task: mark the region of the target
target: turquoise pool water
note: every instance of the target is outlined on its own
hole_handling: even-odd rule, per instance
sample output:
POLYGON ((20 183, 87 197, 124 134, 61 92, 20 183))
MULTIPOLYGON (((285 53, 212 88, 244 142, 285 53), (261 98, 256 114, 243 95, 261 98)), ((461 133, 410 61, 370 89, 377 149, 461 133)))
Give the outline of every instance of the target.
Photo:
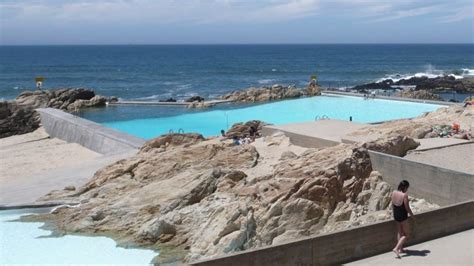
POLYGON ((133 135, 148 139, 167 133, 171 130, 177 132, 181 130, 185 132, 198 132, 206 136, 219 135, 220 129, 227 129, 235 123, 253 120, 261 120, 273 124, 282 124, 315 120, 316 116, 326 116, 333 119, 349 120, 350 115, 355 122, 369 123, 395 119, 416 117, 425 112, 433 111, 443 106, 438 105, 377 99, 365 100, 359 97, 339 96, 321 96, 316 97, 288 100, 231 109, 227 108, 215 109, 208 111, 183 114, 173 116, 102 123, 105 125, 133 135))
POLYGON ((39 228, 43 223, 29 223, 14 221, 22 215, 48 211, 47 210, 18 210, 0 211, 0 265, 51 265, 55 264, 78 265, 149 265, 153 258, 158 254, 151 250, 137 249, 128 249, 117 247, 115 242, 112 239, 104 237, 91 237, 67 235, 62 237, 48 237, 51 232, 39 228))

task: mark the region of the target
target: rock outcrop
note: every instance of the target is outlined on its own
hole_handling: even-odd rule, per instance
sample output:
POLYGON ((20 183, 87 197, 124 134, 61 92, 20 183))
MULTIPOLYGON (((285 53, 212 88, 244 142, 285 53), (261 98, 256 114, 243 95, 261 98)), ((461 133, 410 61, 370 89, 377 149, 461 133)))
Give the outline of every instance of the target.
POLYGON ((453 90, 460 93, 474 92, 474 78, 468 78, 456 79, 455 77, 448 75, 442 76, 433 78, 429 78, 425 76, 419 77, 413 77, 406 79, 401 79, 397 81, 393 81, 392 79, 387 79, 379 82, 375 82, 364 84, 358 85, 351 88, 352 90, 363 91, 379 89, 383 89, 387 90, 394 89, 404 86, 414 86, 415 91, 424 90, 430 93, 434 93, 447 90, 453 90))
POLYGON ((253 120, 245 123, 237 123, 233 125, 232 126, 224 135, 228 138, 233 138, 235 137, 240 138, 253 137, 257 137, 261 136, 262 127, 269 124, 262 121, 257 120, 253 120))
POLYGON ((417 99, 428 100, 443 101, 443 98, 436 94, 431 93, 426 90, 403 90, 403 91, 396 92, 394 96, 400 97, 417 99))
POLYGON ((420 144, 413 139, 409 137, 405 136, 394 136, 396 137, 381 138, 375 141, 365 143, 361 146, 367 149, 384 153, 396 156, 402 157, 406 155, 409 150, 416 149, 420 144))
MULTIPOLYGON (((162 136, 146 143, 137 155, 99 170, 85 186, 71 190, 55 191, 43 199, 48 200, 66 199, 81 202, 79 206, 72 208, 62 207, 43 217, 52 221, 60 231, 67 232, 94 233, 112 235, 121 240, 161 248, 159 257, 166 258, 166 251, 173 247, 175 259, 190 261, 240 250, 280 243, 301 237, 387 218, 389 214, 387 208, 391 188, 373 172, 368 152, 364 146, 343 144, 323 149, 306 149, 293 147, 285 136, 279 135, 258 139, 251 145, 232 145, 231 141, 219 139, 203 140, 202 136, 194 134, 175 134, 162 136), (374 212, 381 212, 376 217, 364 219, 374 212)), ((401 138, 393 141, 393 145, 404 142, 401 138)), ((380 147, 392 146, 378 143, 380 147)))
POLYGON ((387 122, 374 126, 365 127, 349 134, 349 136, 364 136, 369 135, 391 137, 400 135, 418 139, 438 137, 450 137, 470 140, 473 138, 474 122, 474 106, 461 107, 463 106, 452 105, 448 107, 443 107, 433 112, 427 113, 416 118, 387 122), (460 129, 454 129, 454 125, 458 125, 460 129))
POLYGON ((203 102, 205 99, 203 97, 199 96, 193 96, 185 100, 185 102, 203 102))
MULTIPOLYGON (((48 107, 60 109, 68 111, 76 111, 82 108, 91 107, 96 107, 105 106, 107 98, 103 96, 95 95, 94 90, 82 89, 68 89, 46 90, 26 91, 22 93, 13 101, 7 101, 0 103, 0 138, 32 132, 39 127, 40 118, 34 109, 38 108, 44 108, 48 107)), ((114 100, 117 98, 113 97, 109 99, 114 100)))
POLYGON ((40 121, 39 117, 36 113, 33 108, 26 106, 22 106, 18 105, 15 101, 4 101, 0 103, 0 138, 9 137, 9 136, 23 134, 31 132, 35 130, 39 127, 40 121))
POLYGON ((80 88, 76 89, 68 88, 66 89, 46 90, 26 91, 20 94, 15 100, 18 105, 23 106, 27 106, 33 108, 40 108, 48 107, 71 111, 86 107, 96 107, 105 106, 107 100, 105 96, 96 95, 92 90, 80 88))
POLYGON ((275 84, 270 87, 254 88, 250 88, 243 90, 235 91, 231 93, 219 97, 224 100, 231 100, 237 102, 262 102, 274 100, 278 100, 296 98, 304 96, 314 96, 322 94, 319 86, 309 87, 305 89, 301 89, 291 86, 285 87, 281 85, 275 84))

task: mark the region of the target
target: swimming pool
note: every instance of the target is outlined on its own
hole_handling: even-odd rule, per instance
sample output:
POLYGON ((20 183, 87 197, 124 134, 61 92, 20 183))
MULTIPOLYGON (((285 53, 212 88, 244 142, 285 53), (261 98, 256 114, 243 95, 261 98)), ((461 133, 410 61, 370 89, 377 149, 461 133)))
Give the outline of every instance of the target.
POLYGON ((28 210, 16 210, 0 211, 0 265, 25 264, 46 265, 58 264, 79 265, 88 265, 92 264, 99 265, 149 265, 152 260, 158 253, 150 250, 140 249, 128 249, 117 247, 115 241, 109 238, 103 237, 88 237, 84 236, 68 235, 61 237, 49 237, 51 232, 40 228, 43 223, 29 222, 24 222, 14 221, 21 216, 26 214, 46 212, 50 209, 32 209, 28 210))
POLYGON ((140 137, 148 139, 173 131, 198 132, 206 136, 219 135, 220 130, 230 128, 234 123, 252 120, 261 120, 273 124, 282 124, 309 121, 313 121, 318 117, 326 117, 333 119, 349 120, 350 116, 356 122, 369 123, 395 119, 416 117, 425 112, 433 111, 443 106, 433 104, 377 99, 364 100, 360 97, 342 96, 320 96, 316 97, 295 99, 248 106, 241 108, 230 108, 214 109, 209 111, 188 113, 173 116, 110 122, 101 123, 104 125, 140 137))

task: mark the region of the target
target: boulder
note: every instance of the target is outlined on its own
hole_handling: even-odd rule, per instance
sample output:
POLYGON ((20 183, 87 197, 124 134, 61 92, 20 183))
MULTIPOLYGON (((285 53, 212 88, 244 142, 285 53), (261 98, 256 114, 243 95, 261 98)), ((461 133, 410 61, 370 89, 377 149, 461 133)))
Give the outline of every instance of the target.
POLYGON ((203 97, 199 96, 193 96, 185 100, 185 102, 203 102, 205 99, 203 97))
POLYGON ((426 90, 405 90, 395 93, 395 96, 400 97, 417 99, 426 100, 428 100, 443 101, 443 98, 440 96, 436 94, 431 93, 426 90))
POLYGON ((255 136, 256 137, 260 137, 263 126, 268 125, 268 124, 262 121, 256 120, 252 120, 245 123, 237 123, 233 125, 232 126, 224 135, 228 138, 233 138, 235 137, 239 138, 243 138, 255 136))
POLYGON ((206 140, 201 134, 195 133, 186 133, 182 134, 178 133, 172 133, 170 134, 166 134, 148 141, 141 147, 141 151, 147 151, 153 149, 164 147, 172 146, 187 145, 194 144, 201 141, 206 140))
POLYGON ((321 90, 319 86, 315 86, 309 87, 305 89, 300 89, 293 86, 287 86, 287 87, 277 84, 268 87, 254 88, 254 87, 239 91, 235 91, 231 93, 222 96, 219 98, 226 100, 231 100, 237 102, 264 102, 268 101, 296 98, 304 96, 315 96, 321 94, 321 90))
POLYGON ((9 101, 0 102, 0 138, 8 137, 14 135, 23 134, 31 132, 35 130, 39 127, 40 122, 40 118, 38 113, 34 109, 30 107, 17 104, 15 101, 7 102, 9 101))
POLYGON ((396 156, 402 157, 406 155, 409 150, 416 149, 420 144, 412 138, 405 136, 396 136, 394 137, 382 138, 375 141, 365 143, 361 146, 367 149, 376 151, 396 156))

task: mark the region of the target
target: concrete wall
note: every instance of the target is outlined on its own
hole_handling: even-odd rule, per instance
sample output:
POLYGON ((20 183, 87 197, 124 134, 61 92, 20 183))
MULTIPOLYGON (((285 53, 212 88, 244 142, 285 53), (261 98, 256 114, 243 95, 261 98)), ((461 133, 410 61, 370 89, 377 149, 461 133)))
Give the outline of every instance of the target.
MULTIPOLYGON (((449 106, 452 105, 463 105, 460 103, 456 103, 445 101, 426 100, 409 98, 404 97, 388 96, 377 95, 375 99, 380 99, 393 100, 411 102, 422 103, 433 104, 449 106)), ((357 93, 329 90, 323 90, 323 95, 339 95, 346 96, 363 97, 363 94, 357 93)))
POLYGON ((74 142, 99 153, 108 154, 119 153, 139 148, 144 144, 145 140, 103 126, 88 120, 77 117, 57 109, 49 108, 41 108, 37 110, 41 117, 41 123, 42 125, 50 136, 64 140, 68 142, 74 142))
POLYGON ((397 187, 400 181, 405 179, 410 182, 409 193, 414 196, 422 198, 442 206, 470 200, 474 198, 474 174, 465 173, 438 167, 436 166, 413 161, 398 157, 374 151, 369 151, 373 168, 382 174, 384 181, 388 182, 393 187, 397 187))
POLYGON ((291 144, 303 147, 312 148, 319 148, 335 146, 341 143, 339 142, 330 140, 311 136, 304 135, 286 131, 268 126, 264 126, 262 129, 262 136, 270 136, 278 132, 283 132, 289 139, 291 144))
MULTIPOLYGON (((236 253, 232 255, 219 257, 214 259, 197 262, 193 264, 203 266, 224 265, 228 266, 253 265, 325 265, 338 264, 365 258, 391 250, 396 242, 396 224, 392 221, 386 221, 342 231, 308 238, 290 243, 236 253)), ((415 215, 416 223, 411 222, 412 226, 412 234, 408 244, 414 244, 474 228, 474 200, 415 215)))

